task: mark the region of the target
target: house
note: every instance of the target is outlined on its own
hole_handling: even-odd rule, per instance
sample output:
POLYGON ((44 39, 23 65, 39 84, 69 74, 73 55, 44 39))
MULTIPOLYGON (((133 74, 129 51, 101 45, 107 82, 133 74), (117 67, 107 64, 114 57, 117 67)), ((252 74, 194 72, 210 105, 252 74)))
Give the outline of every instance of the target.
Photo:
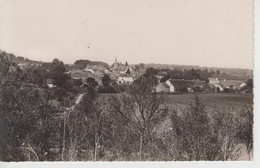
POLYGON ((219 90, 220 92, 224 91, 225 87, 222 83, 217 83, 213 85, 218 89, 216 90, 219 90))
POLYGON ((194 91, 194 89, 189 87, 188 86, 187 90, 189 93, 193 93, 194 91))
POLYGON ((223 84, 225 88, 234 89, 235 90, 236 89, 240 89, 241 88, 240 85, 245 82, 241 81, 242 80, 227 80, 225 81, 220 82, 223 84))
POLYGON ((157 85, 155 90, 157 91, 155 92, 164 92, 171 93, 175 92, 175 89, 170 80, 165 81, 167 82, 162 82, 157 85))
POLYGON ((47 79, 46 83, 49 88, 51 88, 55 87, 54 82, 54 80, 52 79, 47 79))
POLYGON ((132 76, 130 75, 125 74, 121 74, 118 76, 117 83, 120 84, 130 84, 134 82, 134 80, 132 76))
POLYGON ((165 82, 168 86, 169 84, 170 90, 170 92, 175 92, 175 88, 172 84, 170 80, 168 80, 165 82))
POLYGON ((160 92, 164 92, 169 93, 170 91, 170 87, 166 82, 163 82, 159 83, 156 87, 156 89, 155 89, 157 93, 160 92))
POLYGON ((220 82, 218 78, 208 78, 209 80, 209 84, 215 84, 220 82))
POLYGON ((174 88, 174 92, 205 92, 211 92, 215 91, 204 81, 194 80, 187 80, 173 79, 169 79, 170 82, 174 88))

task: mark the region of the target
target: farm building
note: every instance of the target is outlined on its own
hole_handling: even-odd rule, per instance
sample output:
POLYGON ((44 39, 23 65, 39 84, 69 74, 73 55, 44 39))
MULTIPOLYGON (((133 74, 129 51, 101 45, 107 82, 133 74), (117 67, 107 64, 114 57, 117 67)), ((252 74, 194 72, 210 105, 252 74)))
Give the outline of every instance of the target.
POLYGON ((220 92, 224 91, 225 87, 222 83, 217 83, 213 85, 218 89, 216 90, 219 90, 220 92))
POLYGON ((180 80, 174 79, 172 80, 170 79, 165 82, 163 82, 159 83, 156 87, 156 92, 171 92, 171 93, 175 92, 179 93, 186 92, 214 92, 214 88, 213 90, 205 81, 191 80, 180 80))
POLYGON ((213 92, 213 90, 205 81, 193 80, 179 80, 175 79, 173 80, 169 80, 174 87, 175 88, 175 92, 213 92))
POLYGON ((240 85, 245 82, 238 80, 227 80, 222 82, 221 82, 224 86, 225 88, 236 89, 240 89, 241 88, 240 85))
POLYGON ((168 92, 166 93, 172 92, 170 93, 175 92, 175 88, 174 87, 170 82, 171 81, 165 81, 167 82, 162 82, 157 85, 156 88, 156 92, 168 92))

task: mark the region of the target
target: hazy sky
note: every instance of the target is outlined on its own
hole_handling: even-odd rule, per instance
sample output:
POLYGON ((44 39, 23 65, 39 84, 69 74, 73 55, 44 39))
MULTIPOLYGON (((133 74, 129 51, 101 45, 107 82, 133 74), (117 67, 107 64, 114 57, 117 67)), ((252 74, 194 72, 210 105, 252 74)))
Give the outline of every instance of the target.
POLYGON ((23 56, 34 60, 51 61, 56 57, 66 63, 73 63, 79 59, 83 59, 98 60, 112 63, 117 56, 118 61, 131 63, 159 63, 193 65, 207 66, 249 68, 253 68, 253 0, 0 0, 0 49, 14 54, 18 56, 23 56))

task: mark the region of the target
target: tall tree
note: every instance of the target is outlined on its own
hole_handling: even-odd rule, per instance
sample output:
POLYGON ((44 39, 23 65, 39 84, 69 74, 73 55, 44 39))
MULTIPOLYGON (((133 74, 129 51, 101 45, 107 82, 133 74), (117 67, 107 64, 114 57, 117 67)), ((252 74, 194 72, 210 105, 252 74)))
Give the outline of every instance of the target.
POLYGON ((54 84, 58 86, 59 87, 63 87, 68 79, 69 79, 67 75, 63 73, 65 72, 65 67, 63 62, 58 60, 59 59, 54 59, 51 64, 51 70, 50 75, 54 80, 54 84))
POLYGON ((154 128, 163 120, 164 120, 167 114, 167 108, 164 104, 166 99, 166 95, 162 94, 158 94, 156 93, 152 94, 151 92, 153 89, 155 79, 150 76, 152 73, 148 73, 147 78, 144 76, 139 79, 138 83, 135 83, 132 85, 128 94, 123 94, 117 97, 113 97, 111 104, 112 108, 115 113, 123 118, 129 126, 139 134, 139 156, 141 161, 143 158, 143 152, 148 146, 149 142, 151 142, 151 135, 154 128))
POLYGON ((110 86, 111 81, 112 82, 109 75, 108 74, 104 74, 104 76, 102 78, 102 82, 104 87, 110 86))

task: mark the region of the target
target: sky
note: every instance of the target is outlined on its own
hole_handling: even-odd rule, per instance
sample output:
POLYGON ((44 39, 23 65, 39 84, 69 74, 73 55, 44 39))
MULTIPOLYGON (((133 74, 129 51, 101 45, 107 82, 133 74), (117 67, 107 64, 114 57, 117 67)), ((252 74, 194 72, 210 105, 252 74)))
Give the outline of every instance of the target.
POLYGON ((240 68, 253 68, 253 0, 134 0, 0 0, 0 49, 13 54, 35 60, 51 62, 55 58, 57 58, 65 63, 73 63, 77 60, 84 59, 103 61, 110 64, 114 62, 116 56, 119 62, 127 61, 129 64, 144 63, 154 63, 188 65, 195 65, 213 67, 240 68))

